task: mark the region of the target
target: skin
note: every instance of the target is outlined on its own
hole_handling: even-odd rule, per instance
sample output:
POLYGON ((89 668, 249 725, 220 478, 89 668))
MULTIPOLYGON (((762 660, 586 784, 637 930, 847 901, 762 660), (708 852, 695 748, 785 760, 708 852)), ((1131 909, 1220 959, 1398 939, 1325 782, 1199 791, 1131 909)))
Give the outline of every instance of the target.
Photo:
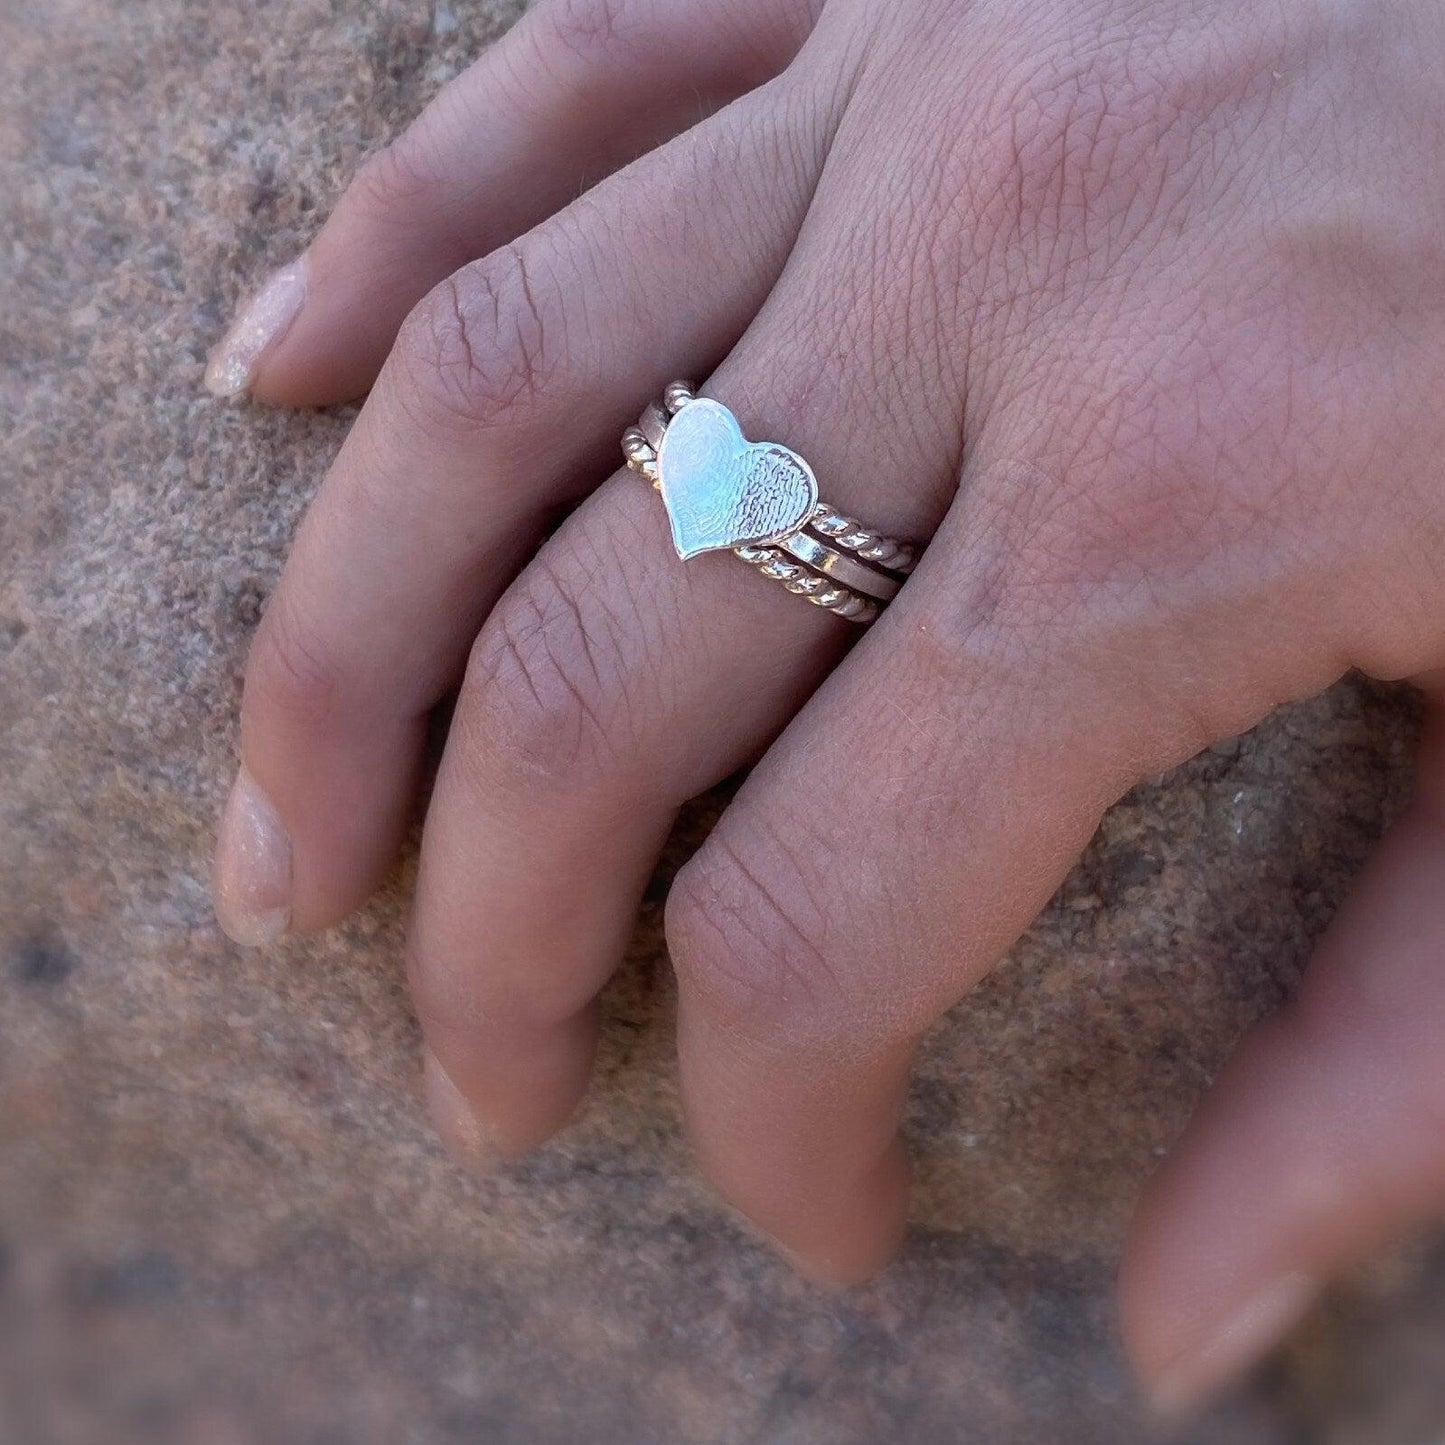
MULTIPOLYGON (((265 906, 297 930, 329 926, 362 904, 392 865, 413 808, 428 712, 461 688, 426 827, 407 965, 439 1128, 458 1151, 520 1154, 560 1128, 587 1087, 600 989, 617 962, 658 851, 680 803, 750 762, 752 775, 671 892, 666 924, 679 987, 679 1064, 692 1138, 716 1187, 816 1278, 854 1282, 884 1264, 904 1229, 908 1173, 897 1130, 916 1042, 1006 951, 1058 886, 1108 806, 1130 788, 1348 672, 1420 681, 1433 701, 1417 797, 1332 929, 1299 998, 1247 1042, 1144 1200, 1122 1265, 1122 1329, 1135 1366, 1163 1405, 1184 1406, 1221 1385, 1289 1327, 1320 1283, 1445 1202, 1445 717, 1435 670, 1445 666, 1445 185, 1445 11, 1433 0, 974 0, 545 0, 360 175, 309 252, 306 299, 249 374, 255 396, 285 406, 370 396, 304 524, 254 644, 243 705, 243 762, 278 838, 265 906), (722 555, 679 565, 655 493, 614 467, 619 430, 674 376, 701 377, 755 438, 783 439, 810 460, 830 501, 887 531, 934 540, 901 597, 864 638, 722 555)), ((218 881, 223 899, 245 896, 235 828, 228 824, 218 881)))

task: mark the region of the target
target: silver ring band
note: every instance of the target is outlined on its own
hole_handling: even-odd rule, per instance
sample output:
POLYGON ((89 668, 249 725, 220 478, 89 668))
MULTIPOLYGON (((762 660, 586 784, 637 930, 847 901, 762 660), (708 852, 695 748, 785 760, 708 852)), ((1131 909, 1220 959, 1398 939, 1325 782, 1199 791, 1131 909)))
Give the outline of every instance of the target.
POLYGON ((707 551, 727 550, 789 591, 850 621, 867 625, 896 596, 917 560, 914 546, 872 531, 820 500, 812 471, 800 456, 780 444, 748 442, 730 409, 711 399, 698 399, 689 383, 673 382, 621 438, 627 465, 648 479, 662 495, 669 516, 675 548, 683 561, 707 551))
POLYGON ((901 588, 901 579, 879 569, 868 566, 846 553, 831 548, 806 531, 800 531, 780 540, 777 545, 808 566, 857 592, 883 603, 890 601, 901 588))

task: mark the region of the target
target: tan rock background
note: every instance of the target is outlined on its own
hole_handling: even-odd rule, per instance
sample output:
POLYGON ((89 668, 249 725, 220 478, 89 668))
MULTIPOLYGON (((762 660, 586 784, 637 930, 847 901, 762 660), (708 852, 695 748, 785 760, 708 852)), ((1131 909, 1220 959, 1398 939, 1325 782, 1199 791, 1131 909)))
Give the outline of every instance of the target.
MULTIPOLYGON (((412 1027, 397 971, 403 886, 335 935, 255 956, 233 949, 210 920, 205 879, 213 819, 230 769, 239 665, 293 525, 347 425, 347 415, 287 416, 211 402, 199 388, 203 357, 242 287, 304 244, 350 171, 513 16, 511 0, 4 0, 0 7, 0 1302, 0 1442, 7 1445, 745 1442, 792 1445, 1194 1441, 1250 1445, 1438 1445, 1445 1437, 1445 1248, 1426 1240, 1341 1290, 1267 1376, 1205 1421, 1168 1433, 1146 1422, 1112 1345, 1111 1266, 1132 1196, 1243 1028, 1283 996, 1405 783, 1415 716, 1406 696, 1351 684, 1198 761, 1116 809, 1078 873, 1005 967, 937 1032, 917 1086, 910 1122, 920 1168, 916 1231, 901 1262, 874 1286, 837 1298, 805 1288, 723 1214, 694 1175, 677 1130, 667 972, 654 905, 614 992, 596 1098, 565 1139, 523 1166, 472 1179, 447 1164, 420 1118, 412 1027)), ((706 807, 688 822, 678 853, 706 826, 706 807)))

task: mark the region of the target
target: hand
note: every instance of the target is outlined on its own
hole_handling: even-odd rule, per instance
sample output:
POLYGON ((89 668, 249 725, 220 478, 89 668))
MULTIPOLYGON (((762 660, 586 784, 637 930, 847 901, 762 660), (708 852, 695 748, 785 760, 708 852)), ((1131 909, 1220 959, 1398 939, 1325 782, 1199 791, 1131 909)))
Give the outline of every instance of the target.
MULTIPOLYGON (((883 1264, 903 1230, 907 1172, 897 1133, 915 1043, 1006 951, 1059 884, 1109 804, 1131 786, 1354 669, 1425 684, 1445 662, 1445 185, 1445 12, 1432 0, 1363 7, 1317 0, 1034 0, 1013 4, 778 0, 546 0, 360 174, 305 258, 273 279, 215 358, 212 387, 288 405, 371 395, 300 532, 247 668, 241 772, 219 848, 218 905, 242 941, 331 924, 361 904, 391 866, 415 800, 428 712, 460 682, 460 696, 427 821, 408 960, 434 1111, 454 1148, 516 1154, 561 1126, 585 1089, 596 1026, 595 997, 623 951, 640 894, 680 803, 747 763, 762 759, 668 901, 686 1114, 704 1165, 723 1193, 815 1275, 853 1281, 883 1264), (829 499, 893 533, 934 539, 903 595, 845 659, 854 632, 721 555, 679 565, 657 497, 628 473, 601 484, 622 428, 673 375, 706 376, 754 437, 782 440, 812 461, 829 499)), ((1324 1279, 1445 1199, 1445 707, 1437 701, 1416 803, 1329 934, 1301 998, 1249 1041, 1145 1201, 1124 1262, 1123 1328, 1138 1369, 1161 1397, 1180 1404, 1213 1389, 1285 1330, 1324 1279)))

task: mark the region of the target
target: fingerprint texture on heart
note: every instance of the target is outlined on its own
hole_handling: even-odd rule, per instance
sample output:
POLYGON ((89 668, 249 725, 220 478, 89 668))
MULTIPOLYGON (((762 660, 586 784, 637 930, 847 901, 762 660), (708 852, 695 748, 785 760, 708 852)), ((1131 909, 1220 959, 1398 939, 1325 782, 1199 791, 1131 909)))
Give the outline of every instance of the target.
POLYGON ((774 443, 749 444, 729 411, 718 403, 700 399, 686 405, 669 424, 658 459, 663 491, 678 554, 685 558, 704 552, 777 539, 805 522, 817 500, 817 484, 805 462, 787 448, 774 443))

